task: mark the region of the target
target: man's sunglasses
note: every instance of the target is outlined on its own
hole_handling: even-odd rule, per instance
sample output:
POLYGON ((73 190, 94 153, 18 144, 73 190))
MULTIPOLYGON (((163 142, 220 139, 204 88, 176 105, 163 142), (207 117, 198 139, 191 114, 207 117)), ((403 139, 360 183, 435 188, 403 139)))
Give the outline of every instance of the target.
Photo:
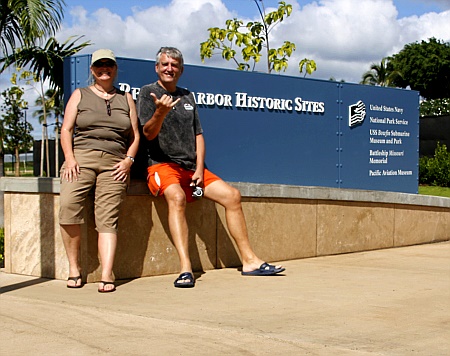
POLYGON ((94 61, 93 66, 98 68, 101 67, 114 67, 116 64, 117 63, 112 60, 99 60, 95 62, 94 61))

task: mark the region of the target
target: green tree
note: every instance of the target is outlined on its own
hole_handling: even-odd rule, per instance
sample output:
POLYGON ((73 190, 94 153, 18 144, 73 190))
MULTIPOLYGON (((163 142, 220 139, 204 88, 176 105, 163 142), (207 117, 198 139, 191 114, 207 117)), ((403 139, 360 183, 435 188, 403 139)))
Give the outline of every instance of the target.
MULTIPOLYGON (((243 21, 234 18, 226 21, 226 28, 222 29, 217 27, 209 28, 209 38, 200 44, 200 56, 203 63, 206 58, 210 58, 218 51, 226 61, 233 60, 236 64, 238 70, 254 70, 256 65, 260 60, 262 56, 261 52, 265 49, 266 53, 267 72, 271 74, 272 70, 278 72, 285 71, 288 66, 288 60, 296 48, 294 43, 286 41, 278 48, 271 48, 270 41, 270 33, 275 26, 291 15, 292 10, 292 6, 280 0, 278 9, 272 12, 266 14, 263 1, 261 0, 254 0, 260 14, 261 22, 248 22, 245 26, 243 21), (238 60, 235 46, 241 48, 240 54, 242 61, 238 60), (249 62, 253 63, 252 67, 249 62)), ((302 72, 305 68, 305 74, 310 74, 316 70, 316 63, 312 60, 305 58, 299 64, 299 71, 302 72)))
MULTIPOLYGON (((15 156, 15 163, 14 168, 15 172, 15 176, 20 176, 20 153, 27 152, 31 147, 33 143, 33 139, 31 132, 33 129, 31 124, 24 119, 24 110, 27 106, 27 102, 22 98, 24 93, 23 89, 14 85, 13 87, 7 89, 1 93, 4 101, 2 105, 2 111, 1 130, 2 136, 0 137, 1 149, 4 147, 9 151, 13 152, 15 156)), ((3 162, 4 153, 2 150, 1 155, 2 155, 1 160, 3 162)))
POLYGON ((394 78, 394 86, 405 88, 409 86, 411 89, 419 91, 421 96, 428 100, 431 99, 450 98, 450 43, 441 41, 431 37, 428 42, 425 41, 408 44, 398 53, 389 58, 390 63, 394 69, 402 73, 402 77, 394 78))
POLYGON ((393 69, 392 65, 390 65, 388 58, 383 58, 380 64, 373 63, 368 71, 363 74, 361 84, 374 85, 390 87, 395 86, 393 81, 397 78, 401 78, 400 72, 393 69))
MULTIPOLYGON (((45 98, 42 82, 49 80, 51 88, 56 90, 55 103, 62 102, 63 84, 63 61, 65 57, 72 55, 88 45, 88 41, 76 47, 75 42, 83 36, 78 37, 75 41, 71 42, 72 37, 61 44, 53 37, 49 38, 44 46, 40 46, 43 39, 54 35, 59 28, 63 15, 64 0, 0 0, 1 4, 0 13, 0 27, 1 39, 0 46, 4 56, 0 61, 0 73, 13 64, 19 67, 29 67, 34 72, 34 76, 41 84, 41 90, 38 91, 43 103, 44 112, 43 137, 48 146, 48 140, 45 139, 47 126, 46 121, 45 98)), ((43 151, 41 157, 41 177, 43 174, 43 151)), ((42 152, 45 146, 42 145, 42 152)))
POLYGON ((66 3, 62 0, 0 0, 0 49, 4 56, 8 56, 10 51, 14 52, 17 47, 33 45, 37 40, 54 35, 59 28, 63 15, 63 7, 66 3))
POLYGON ((420 103, 420 116, 441 116, 450 115, 450 98, 445 98, 441 99, 436 99, 426 100, 420 103))
POLYGON ((44 161, 44 151, 46 152, 47 160, 47 172, 49 172, 47 125, 47 116, 43 83, 48 79, 51 89, 55 89, 55 98, 54 96, 55 105, 58 106, 62 103, 63 87, 63 70, 64 58, 73 55, 90 44, 89 41, 78 44, 75 43, 84 36, 79 36, 74 39, 71 37, 61 44, 54 38, 49 38, 44 47, 35 45, 19 49, 15 54, 0 59, 0 64, 3 64, 3 68, 15 64, 18 68, 25 67, 29 68, 34 75, 35 81, 40 82, 40 90, 37 91, 41 99, 43 111, 43 129, 41 153, 40 176, 44 175, 43 163, 44 161), (44 147, 45 142, 46 150, 44 147))

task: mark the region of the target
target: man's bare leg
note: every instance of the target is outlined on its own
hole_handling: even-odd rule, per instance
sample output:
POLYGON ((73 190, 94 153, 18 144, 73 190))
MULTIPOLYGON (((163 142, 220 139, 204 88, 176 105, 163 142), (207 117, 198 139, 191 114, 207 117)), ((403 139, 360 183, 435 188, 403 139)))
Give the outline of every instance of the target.
MULTIPOLYGON (((185 213, 186 211, 186 197, 184 192, 180 185, 176 184, 172 184, 163 192, 168 205, 168 220, 170 232, 179 257, 180 265, 180 273, 187 272, 192 273, 192 268, 189 253, 188 226, 185 213)), ((183 283, 181 280, 179 283, 183 283)))
MULTIPOLYGON (((242 208, 240 191, 221 180, 218 180, 208 185, 205 189, 205 197, 214 201, 224 206, 227 225, 230 233, 237 245, 241 256, 243 265, 242 270, 244 272, 249 272, 258 269, 265 262, 258 257, 257 257, 252 248, 249 241, 245 218, 242 208)), ((279 268, 282 266, 275 266, 279 268)))

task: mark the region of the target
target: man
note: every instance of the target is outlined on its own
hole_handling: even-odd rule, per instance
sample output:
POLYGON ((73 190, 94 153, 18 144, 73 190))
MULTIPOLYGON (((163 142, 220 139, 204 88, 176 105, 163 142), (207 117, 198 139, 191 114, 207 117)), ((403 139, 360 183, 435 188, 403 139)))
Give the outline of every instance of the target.
POLYGON ((162 47, 157 54, 155 68, 158 78, 157 82, 142 87, 137 100, 138 117, 143 128, 143 135, 147 140, 148 166, 148 185, 153 196, 163 195, 168 203, 168 216, 169 228, 180 259, 181 273, 174 283, 174 287, 194 287, 195 283, 188 250, 188 228, 185 215, 186 203, 195 200, 193 193, 195 187, 204 187, 204 197, 212 200, 224 206, 228 228, 238 247, 243 262, 242 275, 274 275, 285 270, 282 266, 269 265, 255 255, 250 245, 244 216, 241 205, 241 197, 239 191, 225 182, 205 168, 205 144, 202 129, 193 95, 188 90, 177 87, 177 83, 183 72, 183 56, 178 49, 171 47, 162 47))

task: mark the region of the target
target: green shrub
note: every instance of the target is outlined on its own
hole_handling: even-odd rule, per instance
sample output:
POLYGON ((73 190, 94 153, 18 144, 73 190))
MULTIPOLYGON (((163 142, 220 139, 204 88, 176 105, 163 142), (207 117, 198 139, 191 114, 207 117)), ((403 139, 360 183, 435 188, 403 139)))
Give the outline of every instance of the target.
POLYGON ((428 167, 429 162, 430 158, 425 156, 419 158, 419 183, 421 184, 428 185, 430 184, 430 180, 428 172, 429 172, 428 167))
POLYGON ((419 183, 443 187, 450 187, 450 152, 448 152, 445 144, 442 145, 438 142, 435 153, 433 158, 421 157, 419 161, 419 183))

